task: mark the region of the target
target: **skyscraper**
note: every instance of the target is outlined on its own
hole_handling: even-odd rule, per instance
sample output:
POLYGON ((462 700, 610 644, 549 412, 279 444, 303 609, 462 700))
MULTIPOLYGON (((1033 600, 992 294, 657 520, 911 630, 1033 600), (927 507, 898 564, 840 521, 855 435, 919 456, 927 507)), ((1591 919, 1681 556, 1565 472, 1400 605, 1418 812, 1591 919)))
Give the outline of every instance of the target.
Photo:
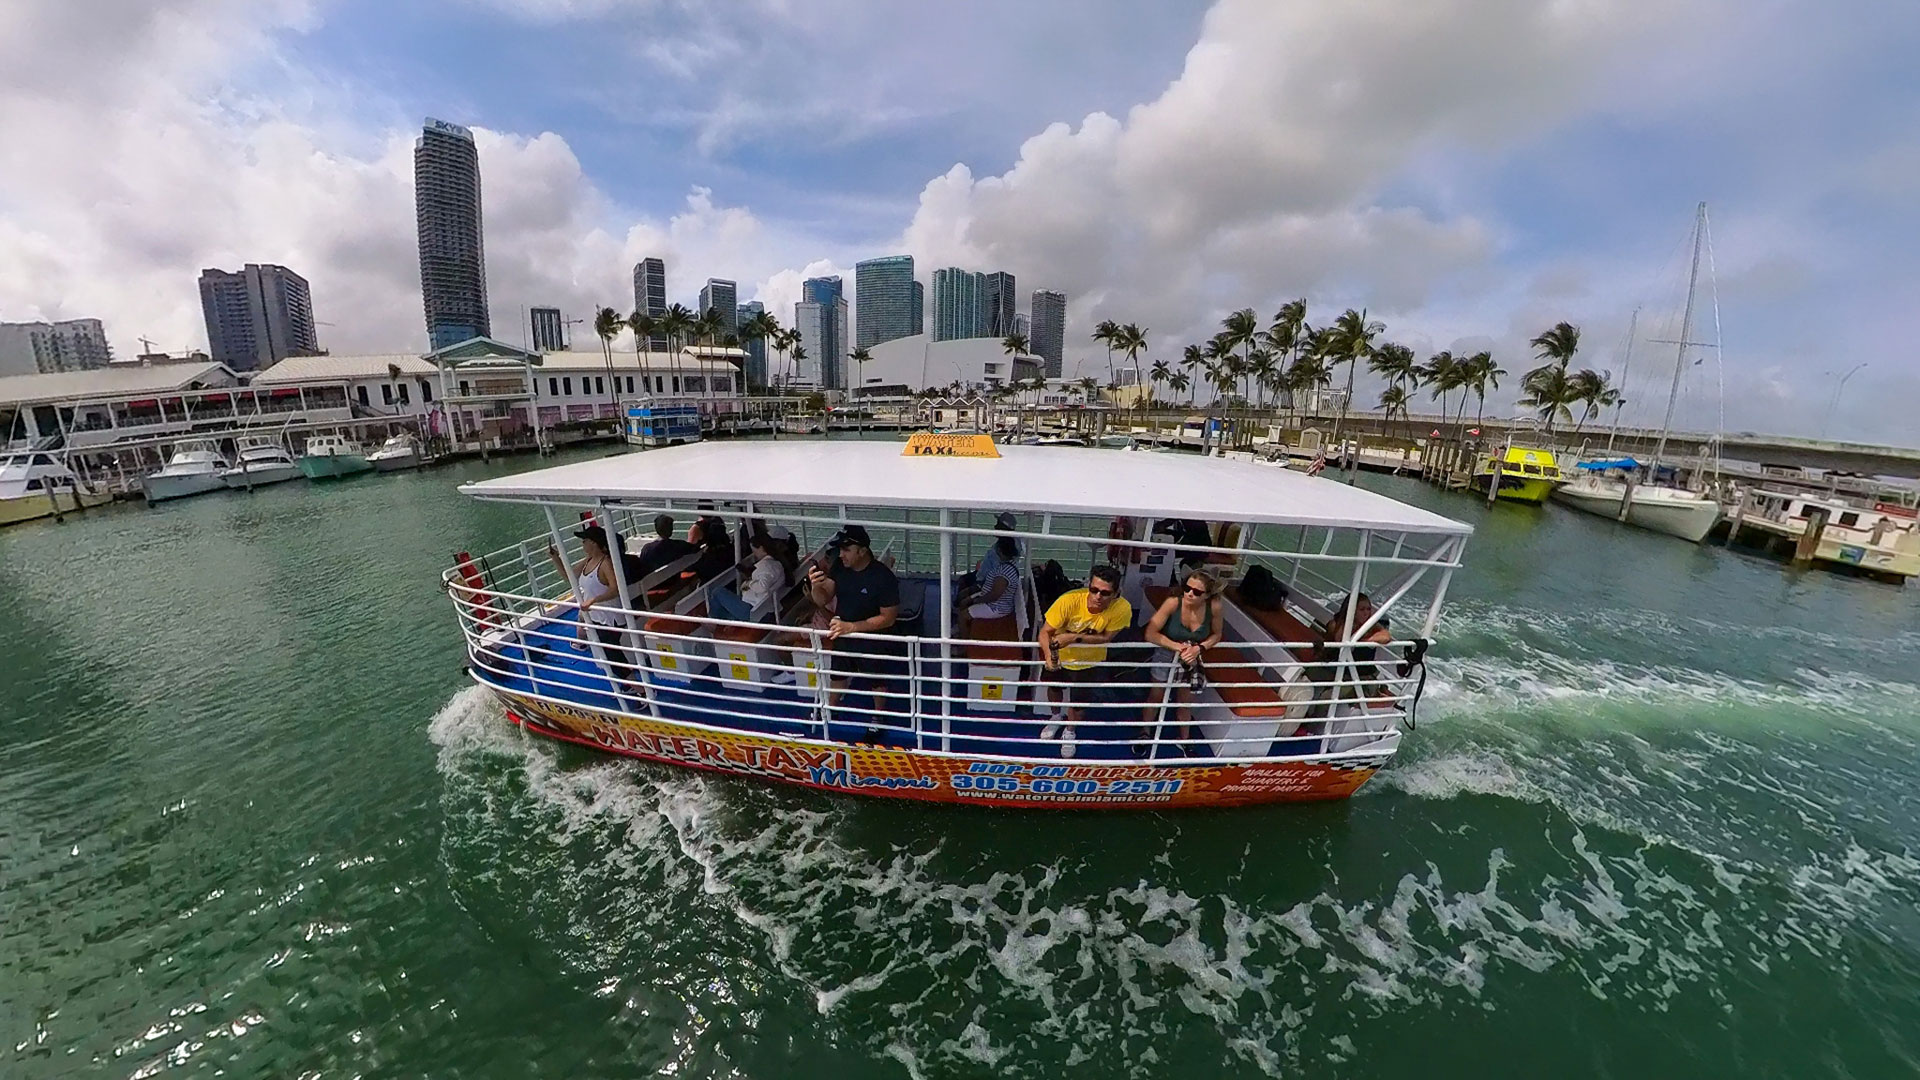
MULTIPOLYGON (((656 318, 664 315, 667 309, 665 273, 663 260, 657 257, 647 257, 636 263, 633 269, 634 297, 634 311, 647 314, 656 318)), ((666 334, 657 333, 649 337, 647 347, 650 351, 663 352, 669 347, 666 334)))
POLYGON ((711 310, 717 312, 721 321, 721 335, 733 333, 737 330, 737 286, 735 281, 709 278, 699 295, 699 315, 711 310))
POLYGON ((271 264, 246 264, 241 272, 228 272, 213 268, 204 269, 198 281, 211 358, 236 371, 263 370, 290 356, 310 356, 320 354, 309 286, 305 278, 285 267, 271 264))
POLYGON ((71 371, 105 367, 112 359, 111 350, 106 340, 102 322, 97 319, 76 319, 57 322, 0 323, 0 376, 71 371))
POLYGON ((989 336, 987 301, 987 279, 985 274, 952 268, 947 268, 933 272, 933 341, 989 336))
POLYGON ((1014 333, 1014 317, 1017 311, 1015 276, 1006 272, 994 272, 985 276, 985 294, 987 314, 987 336, 1002 338, 1014 333))
MULTIPOLYGON (((767 364, 768 344, 765 338, 757 337, 743 338, 742 347, 746 354, 743 373, 748 387, 764 387, 767 383, 769 374, 767 364)), ((757 300, 737 306, 735 323, 736 331, 749 325, 751 321, 765 311, 764 304, 757 300)))
POLYGON ((1049 290, 1035 290, 1031 296, 1030 337, 1030 350, 1043 358, 1046 378, 1062 378, 1064 333, 1066 315, 1064 294, 1049 290))
POLYGON ((801 336, 801 343, 809 358, 802 370, 804 378, 810 371, 812 380, 823 389, 845 389, 847 384, 844 374, 847 348, 847 302, 844 297, 842 279, 836 276, 807 279, 803 284, 803 296, 795 311, 795 325, 801 336))
POLYGON ((858 262, 855 268, 856 284, 855 347, 868 347, 920 332, 916 295, 920 286, 914 279, 914 261, 910 255, 897 255, 858 262))
POLYGON ((926 332, 925 319, 925 289, 921 282, 915 280, 912 285, 911 300, 911 314, 910 318, 913 334, 922 334, 926 332))
POLYGON ((469 129, 428 117, 414 150, 418 244, 425 318, 431 347, 436 349, 474 337, 491 335, 485 266, 481 182, 475 142, 469 129))
POLYGON ((566 350, 564 325, 559 308, 534 307, 530 309, 531 331, 531 349, 536 352, 557 352, 566 350))

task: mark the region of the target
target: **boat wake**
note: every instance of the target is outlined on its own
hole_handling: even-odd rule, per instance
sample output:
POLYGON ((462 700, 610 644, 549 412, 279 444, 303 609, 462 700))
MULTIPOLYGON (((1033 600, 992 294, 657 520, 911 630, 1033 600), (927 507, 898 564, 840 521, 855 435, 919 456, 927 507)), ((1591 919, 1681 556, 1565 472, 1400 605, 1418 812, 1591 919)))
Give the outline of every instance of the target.
POLYGON ((818 1021, 772 1023, 764 1036, 803 1059, 891 1058, 916 1077, 1069 1067, 1084 1075, 1163 1075, 1170 1046, 1201 1047, 1234 1070, 1279 1075, 1379 1054, 1383 1035, 1441 1006, 1492 1008, 1540 981, 1574 979, 1595 997, 1654 1015, 1697 995, 1724 1003, 1758 969, 1835 963, 1888 912, 1920 904, 1920 862, 1841 820, 1814 784, 1761 770, 1735 741, 1661 748, 1634 734, 1603 740, 1585 757, 1552 740, 1516 737, 1513 722, 1482 723, 1453 675, 1431 748, 1384 772, 1385 789, 1328 815, 1288 807, 1227 818, 1132 815, 1065 818, 1041 832, 1033 815, 862 803, 607 759, 520 735, 481 690, 462 690, 428 725, 445 783, 445 865, 469 912, 546 913, 512 932, 536 934, 590 993, 622 1002, 615 1021, 645 1032, 646 1066, 718 1071, 746 1057, 766 1060, 759 1029, 795 999, 811 1002, 818 1021), (1405 864, 1349 852, 1349 823, 1439 799, 1499 797, 1456 816, 1455 859, 1405 864), (1758 852, 1736 821, 1717 834, 1704 828, 1726 789, 1805 802, 1806 831, 1758 852), (1622 809, 1662 788, 1703 804, 1699 820, 1662 821, 1673 805, 1659 800, 1638 816, 1622 809))

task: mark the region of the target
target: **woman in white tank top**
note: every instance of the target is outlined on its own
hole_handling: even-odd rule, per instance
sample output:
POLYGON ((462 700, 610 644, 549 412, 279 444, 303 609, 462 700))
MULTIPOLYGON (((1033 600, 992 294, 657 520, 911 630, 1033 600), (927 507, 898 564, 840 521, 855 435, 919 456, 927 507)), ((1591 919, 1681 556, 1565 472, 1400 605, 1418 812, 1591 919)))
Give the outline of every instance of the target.
POLYGON ((600 525, 587 525, 573 535, 581 541, 584 557, 569 569, 556 546, 549 544, 549 555, 564 579, 570 581, 576 606, 580 613, 577 635, 585 640, 590 630, 600 643, 614 678, 631 681, 632 658, 625 644, 624 617, 616 610, 621 606, 612 558, 623 546, 617 533, 610 538, 600 525))

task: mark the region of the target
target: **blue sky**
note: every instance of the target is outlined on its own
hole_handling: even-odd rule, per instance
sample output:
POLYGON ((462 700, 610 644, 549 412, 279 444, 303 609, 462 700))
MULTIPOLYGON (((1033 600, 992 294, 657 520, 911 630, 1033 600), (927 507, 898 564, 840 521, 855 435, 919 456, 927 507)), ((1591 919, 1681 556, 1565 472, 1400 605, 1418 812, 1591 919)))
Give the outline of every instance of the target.
POLYGON ((1094 352, 1084 330, 1101 317, 1147 324, 1154 356, 1203 338, 1226 311, 1306 296, 1316 322, 1361 305, 1417 350, 1487 346, 1513 372, 1531 365, 1525 339, 1561 318, 1584 328, 1582 363, 1617 370, 1631 312, 1643 309, 1628 420, 1657 417, 1673 361, 1645 339, 1672 335, 1693 204, 1710 202, 1724 357, 1689 374, 1682 423, 1815 434, 1838 372, 1865 361, 1829 433, 1919 444, 1920 363, 1913 356, 1920 162, 1920 7, 1884 0, 1832 5, 1721 0, 1440 0, 1413 7, 1382 0, 917 4, 864 0, 750 0, 722 5, 679 0, 99 0, 17 0, 0 12, 0 161, 0 317, 100 315, 123 352, 142 334, 176 349, 203 343, 192 282, 201 266, 283 261, 312 279, 325 342, 339 352, 414 349, 421 334, 412 234, 409 142, 426 114, 480 130, 495 324, 515 327, 526 304, 628 307, 627 270, 640 254, 667 255, 672 293, 689 301, 705 276, 731 276, 788 318, 800 277, 896 250, 914 253, 923 279, 938 265, 1002 269, 1069 295, 1069 355, 1094 352))

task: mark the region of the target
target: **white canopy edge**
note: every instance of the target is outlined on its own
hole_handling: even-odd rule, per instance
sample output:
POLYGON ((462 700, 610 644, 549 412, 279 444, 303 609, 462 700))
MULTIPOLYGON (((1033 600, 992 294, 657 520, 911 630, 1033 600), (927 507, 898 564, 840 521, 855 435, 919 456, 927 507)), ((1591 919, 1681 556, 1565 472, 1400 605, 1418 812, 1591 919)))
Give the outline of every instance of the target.
POLYGON ((904 456, 902 443, 852 440, 709 441, 577 462, 461 485, 461 492, 484 500, 569 502, 697 500, 824 505, 872 506, 1189 519, 1465 536, 1471 526, 1374 492, 1273 466, 1175 453, 1151 453, 1089 448, 1002 446, 1000 459, 904 456))

